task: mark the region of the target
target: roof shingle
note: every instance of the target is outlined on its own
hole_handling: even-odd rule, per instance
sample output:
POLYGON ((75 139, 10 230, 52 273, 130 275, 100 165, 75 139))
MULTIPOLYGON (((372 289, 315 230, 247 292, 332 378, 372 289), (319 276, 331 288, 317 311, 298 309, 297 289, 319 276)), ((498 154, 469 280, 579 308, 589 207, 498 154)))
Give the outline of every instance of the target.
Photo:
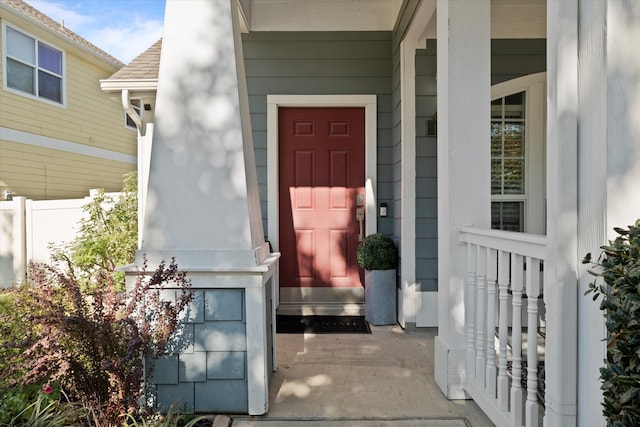
POLYGON ((158 75, 162 43, 162 39, 160 39, 125 66, 112 75, 108 80, 137 80, 158 79, 158 75))

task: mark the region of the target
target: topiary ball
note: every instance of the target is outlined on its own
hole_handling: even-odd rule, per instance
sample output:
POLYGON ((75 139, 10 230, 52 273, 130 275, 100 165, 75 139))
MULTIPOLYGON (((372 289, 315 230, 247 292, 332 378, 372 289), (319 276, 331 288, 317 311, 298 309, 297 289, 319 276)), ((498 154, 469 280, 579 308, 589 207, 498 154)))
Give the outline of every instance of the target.
POLYGON ((357 254, 357 260, 359 265, 366 270, 387 270, 396 268, 398 261, 398 251, 396 245, 390 237, 381 233, 376 233, 365 237, 359 244, 357 254))

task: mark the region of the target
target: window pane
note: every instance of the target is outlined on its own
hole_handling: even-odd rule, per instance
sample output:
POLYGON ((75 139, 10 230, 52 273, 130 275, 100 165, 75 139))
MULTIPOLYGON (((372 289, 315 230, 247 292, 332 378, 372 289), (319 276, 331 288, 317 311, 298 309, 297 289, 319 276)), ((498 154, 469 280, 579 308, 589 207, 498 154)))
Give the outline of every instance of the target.
POLYGON ((516 94, 510 95, 504 98, 505 107, 505 113, 504 117, 512 119, 524 119, 524 105, 525 93, 521 92, 516 94))
POLYGON ((62 53, 40 42, 38 44, 38 66, 59 75, 62 75, 62 53))
POLYGON ((495 118, 502 119, 502 112, 503 98, 499 98, 491 102, 491 118, 493 119, 495 118))
POLYGON ((12 57, 33 65, 35 65, 35 41, 34 39, 7 26, 7 54, 12 57))
POLYGON ((503 127, 501 123, 497 122, 491 122, 491 157, 500 157, 502 154, 502 141, 503 133, 502 129, 503 127))
POLYGON ((60 78, 44 72, 39 70, 38 74, 39 96, 43 97, 56 102, 62 103, 62 81, 60 78))
POLYGON ((510 159, 504 160, 503 194, 524 194, 524 163, 523 159, 510 159))
POLYGON ((7 59, 7 86, 11 88, 35 95, 35 79, 34 68, 8 58, 7 59))
POLYGON ((499 159, 491 159, 491 194, 502 194, 502 161, 499 159))
POLYGON ((492 228, 495 229, 520 232, 524 231, 524 203, 521 201, 515 201, 511 202, 492 202, 491 206, 492 220, 492 228))
POLYGON ((504 157, 520 157, 524 156, 524 123, 517 123, 507 122, 504 126, 504 157))

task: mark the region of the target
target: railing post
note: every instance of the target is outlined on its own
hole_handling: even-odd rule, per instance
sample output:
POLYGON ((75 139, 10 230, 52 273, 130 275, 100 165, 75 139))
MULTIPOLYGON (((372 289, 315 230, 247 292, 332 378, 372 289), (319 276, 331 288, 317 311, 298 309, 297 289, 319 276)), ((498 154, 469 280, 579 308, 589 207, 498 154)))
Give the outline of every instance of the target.
MULTIPOLYGON (((507 371, 507 363, 508 319, 507 319, 509 275, 509 253, 504 251, 499 251, 498 256, 498 275, 499 297, 499 357, 498 370, 497 389, 498 407, 501 411, 505 412, 509 410, 509 381, 507 371)), ((517 332, 514 327, 514 334, 517 332)))
POLYGON ((538 299, 540 292, 540 260, 527 257, 526 261, 527 265, 526 280, 527 306, 528 319, 527 342, 527 396, 525 408, 526 427, 537 427, 539 423, 539 410, 537 398, 537 365, 538 361, 537 336, 538 314, 538 299))
POLYGON ((497 265, 497 250, 489 248, 487 259, 488 282, 487 291, 487 314, 486 349, 487 353, 486 368, 486 386, 487 394, 492 398, 496 398, 496 382, 497 378, 495 340, 495 332, 496 324, 495 320, 496 312, 497 265))
MULTIPOLYGON (((521 426, 523 422, 523 413, 522 408, 523 396, 523 392, 521 384, 522 350, 522 302, 523 280, 523 256, 511 253, 511 284, 513 305, 512 322, 512 377, 511 400, 511 419, 514 426, 521 426)), ((530 268, 531 263, 527 262, 527 267, 530 268)), ((530 322, 527 326, 531 327, 530 322)))
POLYGON ((467 243, 467 261, 468 281, 466 295, 466 309, 467 347, 466 363, 467 377, 475 379, 476 372, 475 365, 475 348, 474 344, 475 340, 475 317, 477 302, 476 275, 477 273, 477 254, 479 250, 478 246, 467 243))
POLYGON ((486 383, 485 378, 485 366, 486 362, 485 341, 485 328, 486 324, 485 309, 487 281, 487 269, 488 249, 479 247, 477 253, 477 297, 476 302, 477 312, 476 325, 477 329, 476 338, 476 378, 478 386, 484 388, 486 383))

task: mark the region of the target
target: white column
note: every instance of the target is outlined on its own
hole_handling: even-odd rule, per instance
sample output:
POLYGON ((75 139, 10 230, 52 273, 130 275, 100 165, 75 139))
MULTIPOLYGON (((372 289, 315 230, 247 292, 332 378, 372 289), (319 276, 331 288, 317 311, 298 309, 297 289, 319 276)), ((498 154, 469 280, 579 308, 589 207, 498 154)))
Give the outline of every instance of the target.
POLYGON ((465 247, 458 243, 459 226, 471 224, 478 227, 490 228, 490 0, 439 0, 437 4, 438 100, 438 272, 439 276, 438 319, 439 332, 436 338, 435 363, 436 382, 448 398, 464 398, 465 356, 466 348, 465 333, 464 283, 466 272, 465 247))
POLYGON ((607 0, 607 59, 607 142, 607 217, 609 237, 614 237, 611 227, 626 227, 640 217, 640 197, 629 197, 637 194, 640 177, 640 129, 638 118, 640 114, 640 52, 637 47, 640 36, 640 4, 636 2, 627 2, 619 0, 607 0))
MULTIPOLYGON (((580 175, 581 189, 580 196, 586 201, 580 212, 585 217, 581 235, 587 238, 584 248, 596 255, 600 252, 597 247, 618 236, 612 228, 632 225, 640 216, 640 200, 637 196, 637 187, 640 180, 640 127, 637 122, 640 112, 640 53, 637 47, 640 36, 640 3, 615 0, 597 2, 580 0, 581 40, 581 62, 588 60, 588 64, 581 68, 581 88, 580 147, 589 157, 581 158, 580 168, 586 171, 580 175)), ((578 426, 604 425, 601 406, 602 396, 597 378, 606 350, 602 341, 596 341, 606 336, 603 327, 603 315, 591 298, 579 297, 579 330, 578 426)), ((581 280, 581 291, 593 277, 581 280)))
POLYGON ((415 215, 416 177, 415 158, 416 154, 415 141, 416 137, 415 120, 416 115, 415 94, 415 55, 417 47, 424 47, 424 43, 419 43, 412 40, 404 40, 400 45, 401 91, 401 115, 402 119, 401 138, 402 142, 401 147, 402 168, 401 175, 401 244, 400 287, 397 298, 398 306, 398 323, 404 327, 407 322, 416 322, 416 290, 415 255, 416 219, 415 215))
MULTIPOLYGON (((607 117, 606 34, 607 3, 588 0, 580 0, 579 7, 579 108, 580 114, 578 126, 579 143, 578 158, 578 259, 590 252, 596 258, 601 246, 606 243, 608 230, 606 209, 607 189, 607 117)), ((604 316, 599 309, 599 303, 593 302, 591 297, 582 296, 595 277, 587 272, 592 266, 579 265, 578 308, 578 344, 577 403, 578 407, 577 424, 584 427, 604 425, 601 402, 602 398, 599 377, 599 369, 603 364, 606 352, 604 316)))
POLYGON ((546 398, 545 426, 574 426, 576 417, 577 303, 577 187, 577 176, 578 54, 578 0, 547 0, 547 61, 548 93, 547 148, 547 236, 548 252, 544 268, 544 300, 546 304, 546 398))
POLYGON ((400 288, 398 294, 398 322, 404 327, 407 322, 414 322, 419 326, 431 327, 437 325, 437 300, 431 296, 438 295, 434 292, 417 292, 415 250, 416 226, 416 126, 416 65, 415 60, 416 50, 426 48, 426 40, 425 31, 436 10, 436 0, 423 0, 416 10, 411 23, 400 46, 401 92, 401 157, 402 161, 401 176, 401 243, 400 288))
POLYGON ((258 265, 268 254, 268 247, 264 242, 254 155, 249 116, 241 42, 239 34, 235 1, 188 1, 168 0, 166 9, 153 138, 141 252, 148 255, 152 263, 161 258, 175 257, 180 268, 224 267, 239 268, 258 265))

